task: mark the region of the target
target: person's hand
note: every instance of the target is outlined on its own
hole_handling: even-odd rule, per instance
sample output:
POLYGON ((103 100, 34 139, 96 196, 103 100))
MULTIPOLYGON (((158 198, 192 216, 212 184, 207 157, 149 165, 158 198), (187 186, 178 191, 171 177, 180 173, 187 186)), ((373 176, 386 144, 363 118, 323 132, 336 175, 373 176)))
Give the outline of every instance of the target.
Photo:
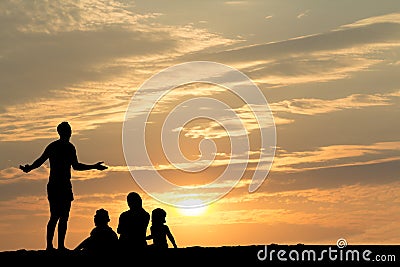
POLYGON ((30 172, 31 170, 31 168, 29 164, 24 165, 26 166, 20 165, 19 168, 26 173, 30 172))
POLYGON ((100 170, 104 170, 108 168, 107 166, 101 164, 105 163, 103 162, 97 162, 95 165, 95 169, 100 170))

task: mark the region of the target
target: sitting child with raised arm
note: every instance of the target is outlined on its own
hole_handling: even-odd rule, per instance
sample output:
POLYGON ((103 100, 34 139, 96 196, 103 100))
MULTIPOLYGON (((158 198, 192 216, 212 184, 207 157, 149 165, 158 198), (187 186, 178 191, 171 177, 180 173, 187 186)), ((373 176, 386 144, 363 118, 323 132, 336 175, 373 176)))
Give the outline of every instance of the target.
POLYGON ((160 249, 168 248, 167 237, 172 244, 174 248, 177 248, 177 246, 174 238, 168 226, 165 224, 166 220, 166 211, 160 208, 157 208, 152 211, 151 219, 152 223, 150 230, 151 234, 145 238, 148 240, 152 239, 153 241, 152 247, 157 248, 162 248, 160 249))

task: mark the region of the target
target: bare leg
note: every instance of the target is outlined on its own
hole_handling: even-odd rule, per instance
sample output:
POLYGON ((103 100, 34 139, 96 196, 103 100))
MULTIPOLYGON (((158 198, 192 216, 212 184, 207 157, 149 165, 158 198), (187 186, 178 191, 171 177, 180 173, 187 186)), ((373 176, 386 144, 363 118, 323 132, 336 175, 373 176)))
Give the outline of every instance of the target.
POLYGON ((45 249, 49 250, 53 249, 53 239, 56 226, 58 219, 59 218, 51 216, 48 222, 47 227, 47 236, 46 234, 47 248, 45 249))
POLYGON ((60 218, 58 226, 58 249, 64 249, 65 247, 64 243, 67 229, 68 218, 63 217, 61 218, 60 218))

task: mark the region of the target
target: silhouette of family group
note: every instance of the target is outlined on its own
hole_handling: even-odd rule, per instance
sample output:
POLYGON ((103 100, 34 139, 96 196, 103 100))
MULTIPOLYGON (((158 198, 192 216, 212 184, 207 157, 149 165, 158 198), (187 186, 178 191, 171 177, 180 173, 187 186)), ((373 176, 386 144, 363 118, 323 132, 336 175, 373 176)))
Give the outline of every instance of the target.
MULTIPOLYGON (((166 211, 160 208, 155 208, 150 215, 143 207, 142 198, 137 192, 130 192, 127 196, 127 202, 129 209, 120 214, 116 232, 109 226, 110 218, 107 210, 101 208, 97 210, 94 216, 94 223, 95 227, 91 230, 90 235, 79 244, 74 250, 92 253, 114 252, 120 251, 129 253, 134 250, 141 250, 149 247, 159 249, 163 249, 168 248, 167 238, 176 249, 177 247, 175 240, 169 228, 166 224, 166 211), (150 235, 147 235, 147 229, 151 219, 150 235), (148 239, 154 242, 150 245, 146 244, 148 239)), ((102 161, 94 164, 85 164, 78 161, 77 155, 75 147, 70 141, 72 130, 68 122, 64 121, 57 126, 57 131, 59 135, 59 139, 52 142, 47 146, 41 156, 30 165, 20 165, 20 169, 26 173, 41 166, 47 160, 49 160, 50 172, 47 187, 47 198, 49 203, 50 217, 47 224, 46 233, 46 250, 51 251, 55 250, 53 243, 55 229, 58 223, 58 251, 68 250, 65 246, 65 240, 71 207, 71 203, 74 199, 71 180, 71 167, 75 170, 79 171, 95 169, 101 171, 108 168, 102 161)))
POLYGON ((151 214, 151 218, 150 235, 146 235, 147 230, 150 220, 150 214, 142 207, 142 199, 137 192, 130 192, 127 196, 127 201, 129 209, 121 213, 118 222, 117 233, 108 225, 110 219, 107 210, 102 208, 97 210, 94 216, 94 221, 95 227, 90 231, 90 236, 83 240, 74 250, 92 253, 106 253, 119 251, 128 253, 132 251, 140 251, 148 247, 147 240, 153 240, 153 242, 149 247, 156 249, 163 249, 168 248, 167 237, 175 249, 177 246, 175 240, 169 228, 166 224, 166 211, 160 208, 155 208, 151 214))

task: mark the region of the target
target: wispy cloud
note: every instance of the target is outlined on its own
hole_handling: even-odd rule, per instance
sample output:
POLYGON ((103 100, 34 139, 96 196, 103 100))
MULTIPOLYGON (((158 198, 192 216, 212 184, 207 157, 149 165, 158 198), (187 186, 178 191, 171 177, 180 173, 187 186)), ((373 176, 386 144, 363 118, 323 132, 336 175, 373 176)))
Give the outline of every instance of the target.
POLYGON ((27 175, 21 170, 17 167, 11 167, 4 169, 0 170, 0 184, 18 183, 24 180, 41 180, 46 179, 49 170, 47 166, 44 165, 39 168, 33 172, 31 174, 27 175))
POLYGON ((134 3, 123 3, 119 1, 89 0, 71 1, 67 2, 58 0, 50 2, 14 1, 2 3, 2 10, 6 11, 1 15, 6 18, 13 17, 16 22, 16 29, 22 32, 41 32, 51 34, 59 32, 78 31, 87 31, 98 30, 106 27, 115 26, 127 27, 129 25, 134 25, 141 27, 140 21, 157 17, 161 13, 156 13, 136 14, 131 11, 133 7, 134 3))
MULTIPOLYGON (((328 113, 342 110, 357 109, 365 108, 375 106, 389 106, 397 103, 396 99, 398 91, 392 93, 368 95, 355 94, 342 98, 330 100, 326 99, 306 99, 308 98, 285 100, 269 104, 271 111, 275 114, 273 122, 277 125, 289 124, 294 122, 294 119, 283 118, 281 114, 291 114, 312 115, 328 113)), ((213 121, 203 121, 191 127, 183 128, 183 132, 186 137, 195 138, 212 138, 210 139, 227 137, 230 135, 220 126, 227 124, 238 124, 237 127, 241 129, 241 122, 246 128, 246 134, 259 130, 266 127, 270 127, 272 125, 259 125, 252 111, 246 104, 240 107, 231 109, 238 115, 238 119, 227 119, 219 122, 213 121)), ((268 112, 267 107, 263 106, 256 106, 254 112, 268 112)))
POLYGON ((301 19, 309 15, 310 10, 307 10, 303 12, 298 15, 297 14, 297 19, 301 19))
MULTIPOLYGON (((48 166, 45 164, 33 171, 28 174, 24 173, 23 171, 16 167, 10 167, 0 170, 0 184, 19 183, 23 181, 30 181, 39 180, 43 181, 48 179, 49 174, 50 170, 48 166)), ((84 172, 78 171, 72 171, 74 179, 82 181, 85 180, 96 179, 106 177, 108 170, 101 172, 94 170, 88 170, 84 172)), ((118 170, 121 168, 117 168, 118 170)))
MULTIPOLYGON (((331 189, 314 189, 298 190, 275 193, 263 193, 249 194, 246 196, 238 196, 226 197, 217 202, 221 210, 218 214, 224 218, 224 223, 239 223, 244 222, 278 224, 286 223, 321 225, 328 227, 333 227, 351 221, 353 227, 362 229, 362 233, 358 235, 354 234, 351 238, 356 243, 358 239, 362 241, 372 224, 377 228, 383 231, 393 219, 386 216, 387 211, 390 210, 392 214, 397 214, 399 199, 396 189, 399 185, 398 181, 393 183, 377 185, 362 185, 358 184, 339 187, 331 189), (228 206, 233 205, 238 205, 245 202, 257 203, 253 207, 251 212, 243 207, 242 211, 239 206, 234 211, 230 211, 228 206), (370 218, 367 223, 365 220, 365 215, 370 218), (241 216, 234 216, 233 213, 239 213, 241 216)), ((371 242, 376 241, 381 242, 377 234, 369 239, 371 242)), ((392 231, 394 226, 391 225, 392 231)))
POLYGON ((233 6, 242 5, 248 4, 248 2, 246 1, 228 1, 224 2, 225 5, 229 5, 233 6))
MULTIPOLYGON (((334 145, 322 147, 313 150, 305 151, 289 152, 282 149, 278 149, 274 159, 270 158, 262 159, 273 161, 271 171, 278 173, 291 173, 306 172, 312 170, 354 166, 359 166, 389 162, 400 161, 400 156, 398 152, 400 149, 400 142, 380 142, 368 145, 334 145)), ((131 169, 141 173, 145 176, 147 171, 156 171, 160 173, 177 170, 177 166, 183 169, 196 168, 197 165, 202 166, 209 161, 196 161, 189 163, 184 163, 174 162, 174 165, 170 163, 158 164, 151 166, 110 166, 108 172, 127 172, 131 169)), ((217 168, 232 165, 248 164, 247 170, 254 170, 254 165, 260 163, 261 166, 267 162, 260 162, 259 156, 260 152, 255 150, 249 152, 249 159, 244 159, 243 155, 234 155, 223 153, 219 153, 211 163, 209 168, 217 168)), ((77 179, 96 179, 104 176, 96 172, 86 174, 82 172, 77 179)), ((208 188, 222 188, 231 186, 230 180, 226 183, 216 184, 208 188)), ((247 187, 250 181, 244 179, 235 187, 247 187)), ((188 179, 185 180, 187 185, 197 185, 199 181, 188 179)), ((181 173, 177 180, 182 180, 185 174, 181 173)), ((7 169, 2 171, 4 173, 13 172, 7 169)), ((209 175, 218 175, 219 172, 209 175)), ((175 193, 171 193, 171 198, 174 194, 175 193)))
POLYGON ((372 24, 385 23, 400 23, 400 13, 388 13, 390 14, 386 14, 379 16, 375 16, 360 20, 353 23, 347 24, 342 26, 342 28, 350 28, 367 26, 372 24))
POLYGON ((330 100, 318 99, 298 99, 286 100, 270 104, 272 110, 277 113, 281 112, 297 114, 308 115, 312 115, 319 114, 328 113, 341 110, 352 109, 357 109, 369 107, 374 106, 385 106, 392 105, 395 103, 392 98, 393 94, 389 93, 387 94, 381 94, 367 95, 355 94, 342 98, 330 100))
POLYGON ((101 124, 123 120, 123 113, 134 91, 134 87, 154 73, 171 64, 171 61, 184 54, 196 52, 212 47, 223 46, 234 43, 235 41, 192 25, 172 26, 158 24, 151 20, 159 14, 134 14, 130 6, 119 2, 95 1, 81 1, 70 3, 35 3, 27 1, 25 7, 30 16, 19 10, 20 5, 9 3, 1 3, 7 11, 0 14, 0 18, 10 22, 9 29, 14 29, 13 37, 0 45, 4 55, 0 59, 1 87, 6 89, 1 91, 0 103, 1 107, 0 141, 26 141, 54 136, 54 127, 62 120, 69 120, 75 124, 77 129, 93 129, 101 124), (20 66, 18 72, 13 71, 16 65, 20 66), (13 20, 8 19, 12 14, 13 20))
POLYGON ((387 17, 370 18, 366 21, 355 22, 351 27, 339 27, 330 31, 287 39, 282 41, 236 48, 206 56, 207 59, 223 62, 239 68, 256 82, 269 87, 278 87, 296 84, 303 84, 315 82, 324 82, 349 78, 356 73, 367 70, 376 65, 386 61, 378 55, 394 49, 399 46, 400 37, 399 33, 400 25, 398 21, 398 14, 392 14, 387 17), (383 19, 387 23, 380 23, 383 19))
POLYGON ((0 139, 3 141, 29 141, 37 139, 57 137, 55 127, 62 121, 69 121, 73 126, 73 130, 75 134, 79 134, 80 130, 89 130, 94 129, 100 124, 109 122, 122 121, 126 102, 128 88, 122 91, 115 90, 113 94, 109 94, 111 88, 105 88, 103 83, 100 88, 92 88, 92 90, 87 89, 91 87, 81 88, 72 88, 68 90, 54 92, 54 97, 44 98, 28 103, 19 104, 5 107, 6 112, 0 114, 1 121, 0 126, 1 130, 0 139))
POLYGON ((333 145, 319 148, 313 151, 308 151, 290 152, 279 150, 275 157, 272 169, 274 171, 295 172, 299 172, 322 168, 331 168, 343 166, 350 166, 372 164, 381 162, 399 160, 400 156, 397 153, 400 147, 400 142, 380 142, 369 145, 333 145))
MULTIPOLYGON (((134 34, 125 48, 126 54, 122 53, 120 47, 115 47, 121 54, 115 55, 110 51, 109 58, 100 60, 94 59, 91 66, 79 66, 81 54, 75 55, 78 60, 72 61, 68 64, 64 61, 58 70, 56 76, 51 76, 50 80, 42 79, 37 83, 29 78, 23 79, 9 75, 5 70, 3 81, 11 88, 3 93, 2 100, 18 99, 21 94, 21 102, 33 92, 38 95, 27 103, 3 105, 1 116, 1 140, 31 140, 54 133, 52 129, 62 117, 56 107, 68 104, 69 108, 62 116, 71 120, 77 125, 89 129, 93 129, 102 123, 121 121, 126 104, 133 91, 132 84, 137 84, 155 70, 167 66, 166 62, 181 55, 205 50, 210 47, 232 43, 233 41, 201 29, 196 29, 191 25, 176 27, 153 24, 150 26, 134 16, 130 11, 122 12, 118 11, 115 13, 128 18, 124 25, 141 25, 139 33, 135 27, 133 31, 129 28, 123 30, 134 34), (144 51, 132 50, 130 44, 134 44, 143 39, 155 41, 154 50, 144 51), (92 86, 90 81, 104 71, 110 74, 108 79, 92 86), (138 75, 122 81, 120 77, 123 71, 126 78, 132 67, 138 67, 135 71, 138 75), (145 63, 145 59, 154 57, 159 61, 157 65, 145 63), (163 54, 158 53, 159 46, 171 53, 163 54), (121 90, 115 90, 111 87, 118 83, 121 90), (35 88, 25 90, 27 82, 35 88), (33 125, 28 121, 40 121, 39 125, 33 125), (81 97, 86 93, 92 94, 91 98, 81 97), (57 87, 68 88, 65 92, 60 91, 57 87), (114 93, 105 97, 105 91, 114 93), (111 75, 119 73, 119 79, 111 75), (93 114, 84 117, 78 114, 93 114), (101 120, 93 119, 101 115, 101 120), (50 96, 38 97, 50 93, 50 96), (40 114, 41 120, 35 120, 40 114), (42 114, 49 114, 44 119, 42 114), (74 78, 69 81, 69 76, 74 78), (87 69, 80 71, 82 67, 87 69), (29 113, 23 112, 29 109, 29 113)), ((398 26, 397 20, 392 20, 388 25, 378 26, 377 21, 388 21, 392 18, 398 18, 397 13, 387 16, 356 23, 351 27, 345 27, 335 31, 279 42, 242 48, 212 55, 211 59, 236 64, 259 84, 282 85, 326 81, 348 77, 351 73, 364 70, 382 61, 370 57, 374 52, 396 47, 396 40, 400 38, 393 31, 398 26), (365 29, 359 31, 360 25, 370 27, 371 34, 377 34, 376 38, 363 39, 365 29), (376 31, 375 27, 383 27, 384 31, 376 31), (268 54, 271 58, 261 58, 268 54)), ((378 105, 385 105, 385 97, 353 95, 343 99, 325 101, 314 99, 305 100, 301 99, 282 101, 274 105, 274 109, 301 114, 313 114, 346 108, 339 101, 345 101, 353 106, 364 107, 378 105), (309 110, 304 109, 305 104, 309 110)), ((103 56, 108 53, 86 53, 97 44, 87 45, 88 50, 76 49, 72 51, 83 51, 83 55, 103 56)), ((294 120, 277 117, 276 123, 288 124, 294 120)), ((106 12, 112 6, 107 6, 107 10, 97 11, 102 5, 98 5, 93 12, 106 12)), ((34 49, 30 54, 38 56, 41 52, 34 49)), ((48 47, 42 50, 43 58, 49 51, 48 47)), ((56 66, 58 62, 48 62, 48 67, 56 66)), ((104 23, 117 23, 117 18, 104 23)), ((43 76, 39 71, 34 76, 39 78, 43 76)), ((92 61, 86 57, 84 65, 92 61)), ((12 57, 6 59, 11 65, 12 57)), ((118 9, 125 8, 117 3, 118 9)), ((75 45, 81 45, 80 41, 75 45)))

